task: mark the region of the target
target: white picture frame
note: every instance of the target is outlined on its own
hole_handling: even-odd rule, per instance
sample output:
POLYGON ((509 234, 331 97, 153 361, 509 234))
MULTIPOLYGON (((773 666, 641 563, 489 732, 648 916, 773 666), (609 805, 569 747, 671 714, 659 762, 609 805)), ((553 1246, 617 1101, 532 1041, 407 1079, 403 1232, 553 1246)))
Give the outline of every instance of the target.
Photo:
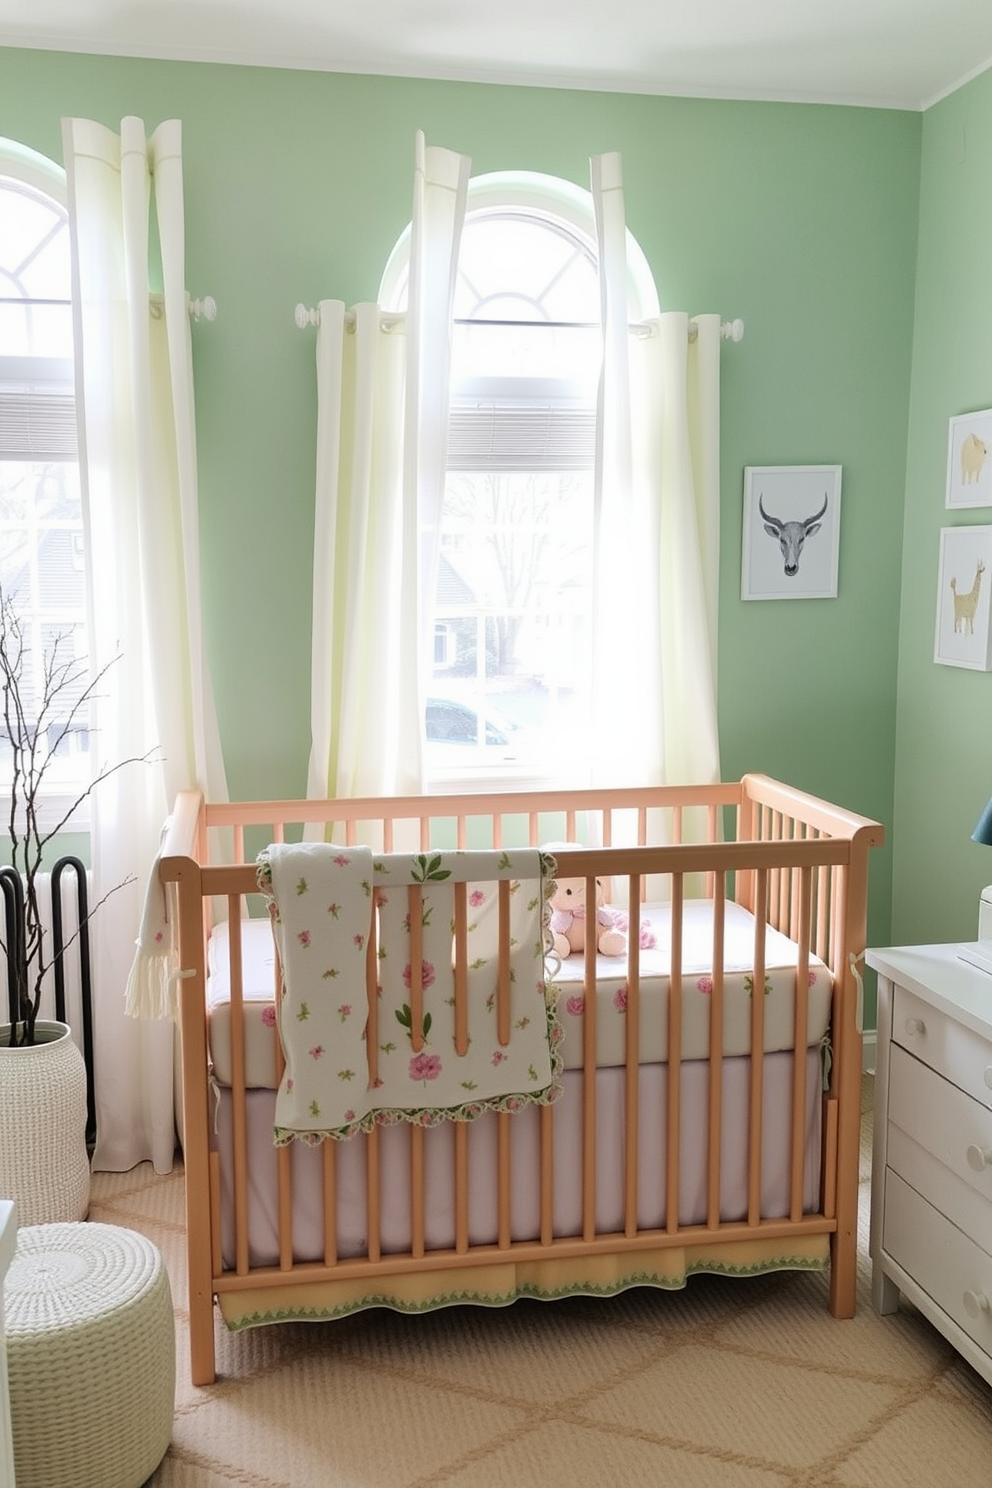
POLYGON ((992 506, 992 408, 952 417, 949 424, 945 503, 947 509, 975 508, 992 506))
POLYGON ((940 532, 934 660, 940 664, 982 671, 992 670, 992 602, 992 529, 991 525, 943 528, 940 532))
POLYGON ((841 483, 841 465, 808 465, 800 466, 751 466, 744 469, 741 596, 743 600, 828 599, 837 597, 839 554, 841 483))

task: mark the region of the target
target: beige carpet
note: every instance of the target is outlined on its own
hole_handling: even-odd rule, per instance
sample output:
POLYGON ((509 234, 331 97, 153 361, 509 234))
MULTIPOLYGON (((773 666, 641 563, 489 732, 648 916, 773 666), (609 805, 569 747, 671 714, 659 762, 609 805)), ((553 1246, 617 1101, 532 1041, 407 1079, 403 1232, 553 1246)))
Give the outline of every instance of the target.
POLYGON ((683 1292, 632 1291, 617 1298, 522 1302, 503 1310, 459 1308, 411 1318, 377 1310, 330 1324, 290 1324, 229 1336, 219 1326, 219 1382, 203 1390, 190 1386, 187 1363, 181 1173, 158 1179, 147 1166, 123 1175, 96 1174, 91 1218, 137 1228, 160 1245, 168 1262, 176 1307, 180 1367, 174 1433, 168 1454, 149 1488, 497 1488, 660 1488, 989 1488, 992 1483, 992 1392, 916 1312, 904 1303, 896 1317, 878 1319, 870 1305, 867 1233, 870 1116, 865 1113, 860 1298, 857 1318, 837 1323, 827 1313, 825 1277, 787 1273, 747 1280, 697 1276, 683 1292))

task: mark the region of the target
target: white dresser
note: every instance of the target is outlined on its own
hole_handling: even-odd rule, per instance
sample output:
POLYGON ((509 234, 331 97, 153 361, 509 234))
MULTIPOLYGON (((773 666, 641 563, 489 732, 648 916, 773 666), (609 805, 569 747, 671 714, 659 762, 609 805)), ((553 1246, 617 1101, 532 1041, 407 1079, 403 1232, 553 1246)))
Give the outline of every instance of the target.
POLYGON ((901 1292, 923 1313, 987 1382, 992 1383, 992 975, 960 958, 956 944, 868 950, 865 961, 878 972, 878 1010, 872 1175, 871 1244, 874 1306, 882 1314, 895 1311, 901 1292))

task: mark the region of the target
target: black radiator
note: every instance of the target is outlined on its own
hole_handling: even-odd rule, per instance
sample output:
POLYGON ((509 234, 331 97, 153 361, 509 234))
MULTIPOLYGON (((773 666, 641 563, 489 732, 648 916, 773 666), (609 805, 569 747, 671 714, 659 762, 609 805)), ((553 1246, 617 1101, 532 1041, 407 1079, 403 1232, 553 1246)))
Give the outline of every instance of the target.
MULTIPOLYGON (((87 1080, 87 1117, 86 1140, 90 1150, 95 1145, 96 1132, 90 951, 88 929, 88 897, 86 869, 78 857, 64 856, 55 863, 51 871, 52 939, 48 957, 54 980, 55 1018, 66 1023, 66 1000, 61 880, 65 872, 70 870, 75 874, 78 927, 78 958, 79 962, 81 1022, 80 1033, 87 1080)), ((19 1020, 17 977, 16 968, 24 953, 25 937, 25 897, 22 877, 12 866, 0 868, 0 891, 3 895, 7 944, 7 993, 9 1020, 13 1023, 19 1020)))

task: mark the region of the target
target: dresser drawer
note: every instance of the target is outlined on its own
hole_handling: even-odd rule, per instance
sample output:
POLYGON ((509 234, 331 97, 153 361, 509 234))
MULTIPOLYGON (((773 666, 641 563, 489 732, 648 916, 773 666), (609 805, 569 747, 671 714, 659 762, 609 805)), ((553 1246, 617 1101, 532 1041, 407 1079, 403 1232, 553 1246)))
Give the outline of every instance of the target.
MULTIPOLYGON (((992 1040, 986 1039, 902 987, 895 986, 892 1007, 892 1042, 907 1050, 984 1105, 992 1108, 992 1040)), ((990 1014, 992 1014, 992 978, 990 978, 990 1014)))
POLYGON ((894 1172, 885 1172, 885 1200, 882 1248, 985 1353, 992 1356, 992 1257, 973 1243, 894 1172))
POLYGON ((900 1048, 892 1046, 890 1061, 886 1163, 982 1248, 992 1254, 992 1112, 900 1048))

